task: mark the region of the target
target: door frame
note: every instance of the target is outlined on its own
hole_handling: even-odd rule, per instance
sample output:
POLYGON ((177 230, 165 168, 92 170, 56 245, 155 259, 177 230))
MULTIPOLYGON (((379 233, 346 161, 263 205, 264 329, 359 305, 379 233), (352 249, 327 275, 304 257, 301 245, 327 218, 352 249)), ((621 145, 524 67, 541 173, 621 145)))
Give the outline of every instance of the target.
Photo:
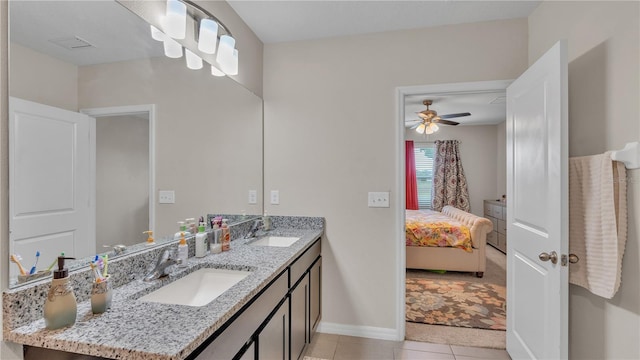
MULTIPOLYGON (((119 116, 134 115, 144 113, 148 114, 149 124, 149 225, 148 229, 155 232, 155 207, 156 203, 155 194, 155 179, 156 175, 155 166, 156 161, 155 156, 156 117, 155 104, 145 104, 141 105, 119 106, 112 107, 92 108, 80 109, 79 112, 95 118, 110 116, 119 116)), ((95 158, 92 164, 93 168, 92 170, 95 174, 95 158)))
POLYGON ((395 215, 396 233, 395 239, 396 271, 396 340, 404 341, 406 328, 405 317, 405 295, 406 267, 405 226, 405 183, 404 179, 405 173, 405 128, 404 124, 405 118, 405 97, 413 95, 450 95, 487 92, 504 91, 514 80, 495 80, 493 81, 486 81, 459 83, 453 83, 396 87, 396 112, 397 116, 396 129, 396 169, 395 190, 396 194, 394 204, 397 210, 395 215))

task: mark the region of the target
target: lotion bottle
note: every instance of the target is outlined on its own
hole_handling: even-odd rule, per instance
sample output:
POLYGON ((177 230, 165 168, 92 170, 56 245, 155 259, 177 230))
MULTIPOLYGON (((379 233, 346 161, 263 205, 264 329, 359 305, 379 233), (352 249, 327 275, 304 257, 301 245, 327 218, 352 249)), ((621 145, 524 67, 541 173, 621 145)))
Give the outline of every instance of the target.
POLYGON ((185 222, 181 221, 178 221, 179 229, 179 231, 174 234, 174 239, 177 240, 184 236, 189 236, 192 234, 186 230, 186 227, 185 222))
POLYGON ((219 227, 217 223, 215 224, 214 224, 212 229, 213 233, 213 240, 210 247, 210 250, 212 254, 217 254, 221 252, 222 250, 221 239, 222 235, 222 231, 219 227))
POLYGON ((265 211, 262 218, 263 224, 263 229, 264 231, 268 231, 271 230, 271 220, 266 211, 265 211))
POLYGON ((198 228, 198 232, 195 237, 195 256, 199 258, 206 256, 208 252, 208 235, 205 230, 204 222, 201 222, 198 228))
POLYGON ((54 270, 52 283, 48 293, 44 306, 44 313, 45 325, 47 329, 52 330, 75 324, 77 315, 77 304, 75 295, 69 281, 69 275, 68 270, 65 266, 65 259, 75 259, 70 257, 58 256, 58 270, 54 270))
POLYGON ((181 235, 180 241, 178 247, 178 257, 179 263, 180 261, 179 267, 186 267, 187 265, 188 253, 188 246, 184 236, 184 232, 182 232, 181 235))
POLYGON ((221 230, 222 228, 222 235, 221 233, 222 239, 222 251, 226 251, 230 250, 230 234, 227 222, 228 221, 227 219, 223 219, 222 221, 222 225, 221 230))

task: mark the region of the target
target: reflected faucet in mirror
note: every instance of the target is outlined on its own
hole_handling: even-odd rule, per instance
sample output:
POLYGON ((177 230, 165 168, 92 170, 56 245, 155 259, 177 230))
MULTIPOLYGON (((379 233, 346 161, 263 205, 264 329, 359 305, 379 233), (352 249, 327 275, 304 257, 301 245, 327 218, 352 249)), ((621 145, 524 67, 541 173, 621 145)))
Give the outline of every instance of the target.
POLYGON ((170 266, 175 265, 181 264, 181 259, 179 259, 174 255, 172 255, 169 249, 165 249, 160 252, 155 265, 153 269, 144 277, 144 281, 152 281, 164 277, 168 275, 167 270, 170 266))

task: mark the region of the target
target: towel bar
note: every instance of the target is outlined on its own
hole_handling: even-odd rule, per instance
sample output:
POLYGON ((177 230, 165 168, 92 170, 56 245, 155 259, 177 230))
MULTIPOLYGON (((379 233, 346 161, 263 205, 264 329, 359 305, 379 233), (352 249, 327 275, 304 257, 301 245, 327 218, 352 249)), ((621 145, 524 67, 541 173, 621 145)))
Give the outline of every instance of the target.
POLYGON ((619 161, 624 163, 627 169, 636 169, 640 168, 640 142, 633 142, 631 143, 627 143, 622 150, 614 151, 611 154, 612 161, 613 160, 619 161))

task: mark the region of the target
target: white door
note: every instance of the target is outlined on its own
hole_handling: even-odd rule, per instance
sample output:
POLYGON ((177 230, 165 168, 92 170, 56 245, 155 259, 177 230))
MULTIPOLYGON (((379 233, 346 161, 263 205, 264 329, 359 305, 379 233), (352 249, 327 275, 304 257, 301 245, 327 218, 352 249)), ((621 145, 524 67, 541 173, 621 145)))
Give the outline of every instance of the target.
MULTIPOLYGON (((83 114, 11 97, 9 101, 9 167, 10 180, 9 203, 10 253, 20 254, 24 259, 23 264, 27 271, 32 266, 37 250, 41 253, 38 269, 46 268, 62 251, 66 256, 83 257, 95 253, 95 168, 95 119, 83 114)), ((17 267, 11 266, 11 276, 18 275, 17 267)))
POLYGON ((562 265, 561 256, 568 253, 568 140, 567 59, 566 40, 556 44, 507 89, 507 196, 509 245, 507 252, 507 350, 513 359, 563 359, 568 357, 568 267, 562 265))

